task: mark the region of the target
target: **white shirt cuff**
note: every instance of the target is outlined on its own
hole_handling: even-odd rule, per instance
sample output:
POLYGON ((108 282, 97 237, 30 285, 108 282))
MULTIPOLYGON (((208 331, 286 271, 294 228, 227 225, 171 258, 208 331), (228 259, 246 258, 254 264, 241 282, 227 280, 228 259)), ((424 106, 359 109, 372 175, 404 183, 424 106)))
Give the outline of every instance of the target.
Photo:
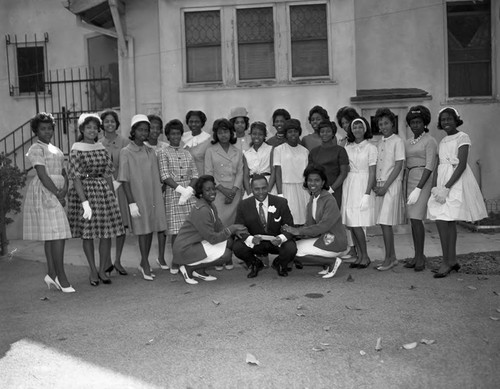
POLYGON ((280 245, 286 242, 287 241, 287 237, 283 234, 281 234, 277 236, 281 239, 281 243, 280 245))
POLYGON ((245 239, 245 243, 249 248, 253 248, 255 246, 253 242, 253 236, 249 235, 251 236, 249 236, 245 239))

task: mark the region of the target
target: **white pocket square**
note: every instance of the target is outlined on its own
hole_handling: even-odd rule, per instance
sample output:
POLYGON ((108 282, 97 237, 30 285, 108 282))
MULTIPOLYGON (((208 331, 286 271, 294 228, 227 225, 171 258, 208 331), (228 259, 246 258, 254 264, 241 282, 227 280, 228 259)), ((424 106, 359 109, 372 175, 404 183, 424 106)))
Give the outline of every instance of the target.
POLYGON ((276 222, 279 222, 281 219, 281 215, 280 217, 276 219, 275 217, 274 221, 276 222))

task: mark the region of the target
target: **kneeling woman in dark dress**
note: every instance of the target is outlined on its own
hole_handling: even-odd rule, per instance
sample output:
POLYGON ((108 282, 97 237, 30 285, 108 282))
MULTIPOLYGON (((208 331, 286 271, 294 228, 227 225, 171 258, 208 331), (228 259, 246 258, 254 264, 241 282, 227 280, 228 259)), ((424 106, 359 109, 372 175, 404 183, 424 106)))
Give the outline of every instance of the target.
POLYGON ((218 216, 217 210, 213 202, 216 196, 216 191, 214 177, 209 175, 202 175, 194 186, 195 195, 198 199, 191 212, 182 226, 173 245, 173 263, 179 265, 181 273, 188 284, 195 284, 199 282, 194 277, 206 281, 215 281, 216 277, 206 274, 205 268, 217 265, 221 265, 231 260, 232 235, 247 230, 243 225, 235 224, 224 227, 218 216))
POLYGON ((282 230, 300 238, 296 243, 297 247, 296 259, 303 263, 323 265, 328 265, 327 273, 320 272, 324 278, 332 278, 342 262, 339 257, 347 253, 347 240, 340 213, 336 200, 328 191, 327 178, 324 167, 320 165, 311 164, 304 171, 304 185, 312 195, 307 205, 306 222, 304 226, 297 228, 285 225, 282 230))

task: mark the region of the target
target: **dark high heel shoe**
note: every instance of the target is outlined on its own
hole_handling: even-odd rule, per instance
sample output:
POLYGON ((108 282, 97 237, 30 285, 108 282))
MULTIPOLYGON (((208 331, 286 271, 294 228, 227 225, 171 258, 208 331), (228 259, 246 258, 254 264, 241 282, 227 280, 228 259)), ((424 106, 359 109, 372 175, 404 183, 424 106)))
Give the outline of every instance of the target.
POLYGON ((108 277, 109 277, 114 269, 115 269, 114 265, 110 265, 104 272, 106 272, 104 273, 108 275, 108 277))
POLYGON ((416 266, 416 262, 406 262, 403 266, 403 267, 408 268, 415 268, 416 266))
POLYGON ((350 268, 358 268, 359 266, 359 264, 358 263, 354 263, 354 262, 350 264, 349 267, 350 268))
POLYGON ((123 267, 119 268, 115 266, 114 267, 114 268, 118 273, 119 274, 123 276, 129 275, 128 274, 128 273, 123 267))
POLYGON ((371 263, 371 261, 370 259, 367 263, 363 264, 358 264, 357 267, 359 269, 364 269, 369 267, 371 263))
POLYGON ((457 262, 455 265, 451 266, 450 271, 450 272, 453 271, 457 272, 457 274, 461 267, 457 262))
POLYGON ((414 267, 414 271, 416 272, 420 272, 424 270, 425 270, 425 261, 423 264, 419 266, 415 265, 414 267))
POLYGON ((99 280, 92 280, 89 276, 89 281, 91 286, 97 287, 99 284, 99 280))
POLYGON ((99 274, 98 277, 102 282, 104 284, 110 284, 112 283, 111 279, 107 278, 102 278, 99 274))

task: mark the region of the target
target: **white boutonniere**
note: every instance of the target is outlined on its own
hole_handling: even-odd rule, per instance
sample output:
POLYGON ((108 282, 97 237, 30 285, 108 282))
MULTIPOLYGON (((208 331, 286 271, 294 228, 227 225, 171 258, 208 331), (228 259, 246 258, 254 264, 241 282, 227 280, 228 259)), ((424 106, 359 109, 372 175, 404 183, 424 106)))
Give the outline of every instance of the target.
POLYGON ((273 205, 272 205, 268 207, 268 212, 271 213, 275 213, 276 211, 276 207, 273 205))

